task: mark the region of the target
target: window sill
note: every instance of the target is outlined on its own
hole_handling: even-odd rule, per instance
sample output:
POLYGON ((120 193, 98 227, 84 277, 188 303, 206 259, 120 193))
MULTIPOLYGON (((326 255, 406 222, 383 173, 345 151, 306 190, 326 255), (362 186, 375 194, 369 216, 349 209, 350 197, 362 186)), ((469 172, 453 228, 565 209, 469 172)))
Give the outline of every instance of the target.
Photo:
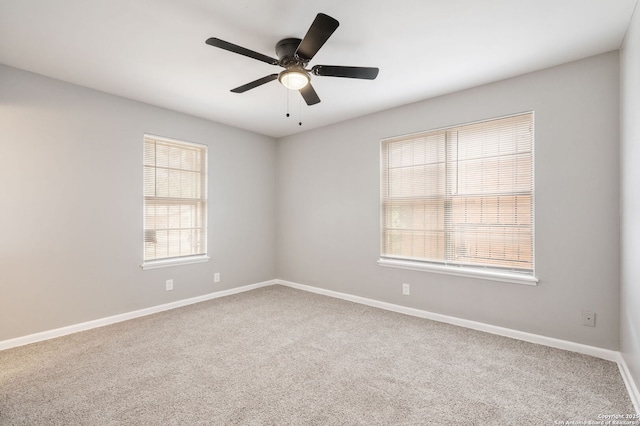
POLYGON ((487 280, 505 282, 524 285, 536 286, 539 279, 534 276, 522 274, 492 270, 430 264, 421 262, 393 259, 382 258, 377 261, 380 266, 428 272, 487 280))
POLYGON ((199 256, 194 256, 179 258, 166 259, 150 261, 145 262, 141 265, 140 265, 143 270, 147 270, 168 267, 185 265, 199 263, 208 262, 211 257, 204 255, 199 256))

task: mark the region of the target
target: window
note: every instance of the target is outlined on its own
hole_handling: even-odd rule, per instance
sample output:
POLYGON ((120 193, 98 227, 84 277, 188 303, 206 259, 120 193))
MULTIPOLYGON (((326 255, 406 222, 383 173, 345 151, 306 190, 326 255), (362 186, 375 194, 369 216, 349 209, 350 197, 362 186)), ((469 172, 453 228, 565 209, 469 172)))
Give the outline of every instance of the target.
POLYGON ((144 258, 143 269, 182 263, 189 263, 208 260, 207 254, 207 168, 207 146, 200 145, 144 135, 144 258))
POLYGON ((494 277, 507 276, 530 276, 523 281, 537 281, 533 276, 534 259, 533 186, 533 113, 526 113, 487 121, 383 140, 381 146, 381 266, 404 265, 420 269, 440 268, 441 272, 466 271, 471 275, 488 273, 494 277))

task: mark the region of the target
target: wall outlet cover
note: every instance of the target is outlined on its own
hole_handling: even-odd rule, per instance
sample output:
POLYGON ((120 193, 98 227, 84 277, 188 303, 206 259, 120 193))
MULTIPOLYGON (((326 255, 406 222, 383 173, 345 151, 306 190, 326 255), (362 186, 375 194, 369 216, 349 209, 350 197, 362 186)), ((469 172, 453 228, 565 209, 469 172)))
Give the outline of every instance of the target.
POLYGON ((583 325, 586 326, 595 327, 595 312, 584 310, 582 312, 583 325))
POLYGON ((404 283, 403 282, 402 289, 403 295, 410 295, 410 284, 404 283))

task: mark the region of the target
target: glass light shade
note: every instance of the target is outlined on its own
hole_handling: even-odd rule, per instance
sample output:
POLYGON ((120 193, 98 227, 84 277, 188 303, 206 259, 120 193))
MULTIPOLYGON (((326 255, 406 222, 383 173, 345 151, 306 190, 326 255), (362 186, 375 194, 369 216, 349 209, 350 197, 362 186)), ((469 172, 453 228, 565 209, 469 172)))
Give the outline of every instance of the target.
POLYGON ((280 73, 279 77, 279 81, 288 89, 293 90, 299 90, 306 86, 310 81, 309 77, 306 72, 302 70, 293 68, 295 69, 288 69, 280 73))

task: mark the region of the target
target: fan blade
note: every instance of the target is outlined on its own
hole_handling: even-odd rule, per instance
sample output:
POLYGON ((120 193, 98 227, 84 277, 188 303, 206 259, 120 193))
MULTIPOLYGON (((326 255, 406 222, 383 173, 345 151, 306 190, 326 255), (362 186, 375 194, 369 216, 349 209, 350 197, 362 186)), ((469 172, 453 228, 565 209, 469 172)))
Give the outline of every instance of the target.
POLYGON ((311 26, 297 48, 296 53, 300 58, 307 61, 311 60, 328 39, 339 26, 339 22, 333 18, 320 12, 316 17, 311 26))
POLYGON ((320 102, 320 99, 310 83, 309 82, 306 86, 299 90, 307 105, 311 106, 320 102))
POLYGON ((313 75, 323 76, 340 77, 374 80, 377 77, 379 70, 378 68, 362 67, 333 66, 321 65, 317 65, 312 68, 313 75))
POLYGON ((274 80, 278 78, 278 74, 272 74, 238 87, 231 90, 231 92, 238 93, 242 93, 274 80))
POLYGON ((272 65, 278 65, 278 60, 254 51, 245 48, 225 41, 217 38, 210 38, 206 40, 206 44, 226 50, 245 56, 265 62, 272 65))

